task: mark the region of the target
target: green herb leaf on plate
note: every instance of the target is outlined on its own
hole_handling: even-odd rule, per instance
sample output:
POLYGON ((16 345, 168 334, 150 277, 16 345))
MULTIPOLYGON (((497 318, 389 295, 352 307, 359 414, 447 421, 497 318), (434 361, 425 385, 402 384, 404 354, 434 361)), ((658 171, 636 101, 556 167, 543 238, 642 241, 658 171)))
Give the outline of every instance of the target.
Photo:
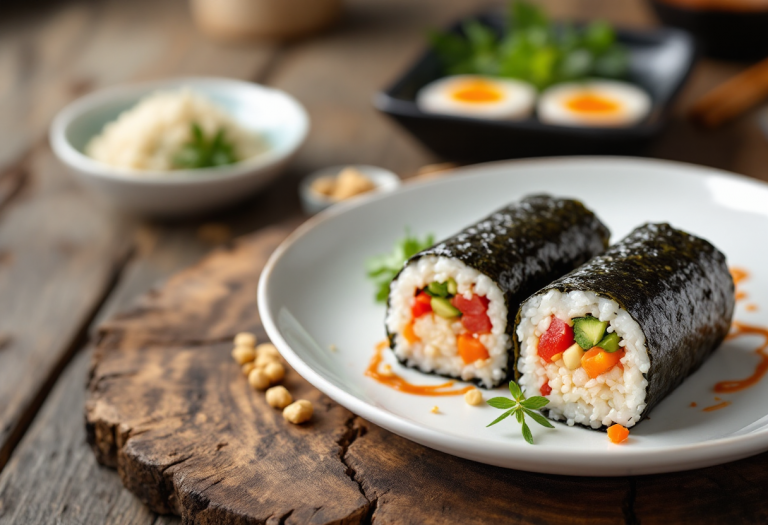
POLYGON ((534 410, 539 409, 547 405, 550 402, 545 397, 539 396, 535 396, 525 400, 521 403, 523 407, 534 410))
POLYGON ((495 408, 502 409, 506 409, 511 408, 516 405, 515 401, 507 398, 501 397, 496 397, 488 400, 487 404, 495 408))
POLYGON ((522 421, 522 433, 525 440, 530 444, 534 444, 534 442, 532 434, 529 427, 528 426, 525 422, 526 421, 522 421))
POLYGON ((514 399, 509 399, 501 397, 496 397, 489 399, 486 403, 494 408, 505 409, 509 409, 494 421, 486 426, 489 427, 496 424, 505 419, 514 412, 517 423, 521 424, 523 437, 527 443, 534 444, 534 440, 530 429, 525 421, 526 415, 542 426, 549 428, 554 428, 550 421, 540 414, 532 411, 546 406, 549 402, 545 397, 540 396, 536 396, 526 399, 519 386, 514 381, 510 381, 509 386, 509 390, 514 399))
POLYGON ((391 282, 409 258, 434 244, 434 235, 430 234, 422 241, 414 235, 413 237, 407 229, 405 237, 396 243, 391 253, 377 256, 368 260, 366 264, 367 276, 374 281, 376 288, 375 302, 386 302, 389 292, 389 287, 391 282))
POLYGON ((514 410, 508 410, 508 411, 504 413, 494 421, 487 425, 487 427, 489 427, 498 423, 506 418, 511 414, 512 414, 514 410))
POLYGON ((539 424, 548 428, 554 428, 554 427, 549 420, 540 414, 531 410, 526 408, 524 410, 526 414, 539 424))
POLYGON ((509 389, 511 394, 516 401, 520 401, 526 399, 522 392, 519 386, 514 381, 510 381, 509 385, 509 389))

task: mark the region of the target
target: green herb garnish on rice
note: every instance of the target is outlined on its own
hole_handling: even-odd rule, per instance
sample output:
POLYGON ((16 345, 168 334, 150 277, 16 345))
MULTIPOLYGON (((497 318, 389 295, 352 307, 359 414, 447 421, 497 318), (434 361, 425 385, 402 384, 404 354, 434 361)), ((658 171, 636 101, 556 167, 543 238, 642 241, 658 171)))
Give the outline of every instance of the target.
POLYGON ((525 440, 530 444, 534 444, 533 436, 525 420, 526 415, 530 417, 539 424, 548 428, 555 428, 544 416, 534 411, 546 406, 549 402, 545 397, 540 396, 536 396, 526 399, 520 388, 514 381, 510 381, 509 385, 509 389, 513 399, 501 397, 496 397, 488 400, 487 404, 495 408, 506 410, 503 414, 488 425, 487 427, 494 425, 514 414, 517 420, 522 426, 522 433, 525 440))
POLYGON ((174 159, 174 165, 180 169, 194 169, 216 167, 236 163, 238 159, 235 154, 233 144, 227 140, 223 129, 219 129, 211 139, 205 136, 201 128, 197 123, 192 123, 191 128, 191 140, 184 145, 174 159))
POLYGON ((371 258, 367 263, 367 276, 373 280, 376 286, 376 302, 386 302, 389 292, 390 283, 401 269, 406 261, 415 254, 427 248, 431 247, 434 243, 434 234, 429 234, 422 242, 415 236, 411 236, 410 231, 406 229, 406 236, 397 242, 392 252, 388 254, 381 255, 371 258))

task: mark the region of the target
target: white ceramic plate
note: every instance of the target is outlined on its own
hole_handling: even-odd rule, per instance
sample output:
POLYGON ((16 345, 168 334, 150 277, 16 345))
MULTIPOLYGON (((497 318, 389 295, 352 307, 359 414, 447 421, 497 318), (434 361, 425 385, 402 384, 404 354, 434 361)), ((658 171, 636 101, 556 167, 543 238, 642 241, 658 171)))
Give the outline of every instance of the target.
MULTIPOLYGON (((428 398, 399 393, 364 376, 376 344, 384 338, 384 307, 373 302, 373 286, 365 277, 364 266, 367 258, 388 251, 408 226, 419 235, 431 232, 445 238, 504 204, 536 192, 579 198, 610 227, 614 242, 645 221, 665 221, 708 239, 726 253, 730 264, 752 271, 752 277, 742 287, 749 297, 738 304, 735 319, 768 327, 768 250, 765 240, 768 229, 768 185, 720 171, 676 163, 628 158, 562 158, 494 163, 461 169, 446 179, 408 185, 395 192, 336 206, 297 229, 274 254, 262 274, 259 291, 260 313, 268 334, 291 365, 308 381, 342 405, 371 422, 421 444, 468 459, 509 468, 557 474, 607 476, 656 473, 696 468, 727 462, 768 450, 768 379, 737 394, 719 396, 732 404, 720 410, 706 412, 701 409, 717 404, 712 387, 718 381, 748 377, 759 361, 754 351, 763 341, 750 335, 726 342, 699 371, 654 409, 650 418, 632 429, 630 439, 622 445, 611 445, 604 433, 557 424, 554 430, 532 425, 536 445, 525 443, 514 417, 488 429, 486 425, 501 413, 489 406, 471 407, 459 397, 428 398), (757 304, 758 311, 748 311, 746 304, 757 304), (437 404, 441 414, 429 412, 437 404)), ((415 384, 434 384, 445 381, 400 366, 386 355, 396 372, 415 384)), ((506 392, 503 388, 485 394, 486 399, 506 392)))

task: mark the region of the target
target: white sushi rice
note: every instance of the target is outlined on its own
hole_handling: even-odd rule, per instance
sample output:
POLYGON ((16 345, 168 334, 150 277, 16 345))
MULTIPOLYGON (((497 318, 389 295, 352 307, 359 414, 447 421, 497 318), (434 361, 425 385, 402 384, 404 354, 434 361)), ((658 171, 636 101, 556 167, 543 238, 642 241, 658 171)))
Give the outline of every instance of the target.
POLYGON ((188 88, 155 92, 140 100, 136 105, 120 114, 116 120, 106 124, 101 132, 90 140, 85 149, 86 154, 96 160, 112 166, 134 170, 137 176, 141 176, 143 171, 168 171, 179 168, 175 164, 175 159, 184 146, 192 139, 192 125, 197 123, 206 138, 212 140, 218 131, 223 131, 226 139, 232 146, 238 159, 244 160, 266 151, 268 145, 259 135, 247 129, 214 102, 203 95, 188 88))
POLYGON ((447 320, 435 314, 422 316, 414 322, 414 331, 421 341, 411 344, 402 336, 396 337, 395 353, 398 358, 423 371, 469 380, 478 379, 483 386, 491 387, 505 377, 511 340, 506 333, 507 321, 507 310, 502 292, 491 278, 455 259, 439 256, 424 256, 407 266, 391 285, 386 325, 389 332, 399 334, 411 320, 411 309, 416 292, 434 281, 443 283, 452 277, 457 283, 458 293, 468 299, 474 294, 486 297, 489 301, 487 313, 492 325, 491 333, 479 335, 479 339, 488 350, 489 358, 466 364, 458 354, 456 336, 465 331, 459 320, 447 320))
POLYGON ((516 333, 521 346, 518 368, 521 375, 519 383, 527 395, 541 395, 540 388, 547 381, 553 391, 548 395, 550 416, 564 421, 569 425, 580 424, 597 428, 617 423, 629 428, 637 423, 646 405, 645 400, 648 383, 643 374, 648 372, 650 365, 644 334, 635 320, 612 299, 598 297, 595 293, 576 291, 565 293, 550 289, 546 294, 530 298, 522 305, 522 317, 516 333), (608 332, 616 332, 622 340, 621 345, 626 353, 620 361, 624 368, 617 366, 594 379, 590 378, 582 367, 570 371, 561 359, 554 363, 545 361, 537 356, 537 347, 540 336, 548 329, 552 314, 564 321, 589 315, 608 322, 608 332))

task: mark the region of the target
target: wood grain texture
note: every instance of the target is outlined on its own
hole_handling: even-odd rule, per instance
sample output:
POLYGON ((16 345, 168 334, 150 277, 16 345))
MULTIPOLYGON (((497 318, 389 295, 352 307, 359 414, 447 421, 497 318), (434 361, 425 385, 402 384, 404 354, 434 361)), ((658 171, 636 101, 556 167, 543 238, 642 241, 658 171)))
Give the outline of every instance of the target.
POLYGON ((5 343, 0 355, 0 470, 5 463, 12 449, 45 395, 76 348, 91 317, 98 307, 127 254, 124 223, 108 216, 76 187, 54 160, 47 146, 40 146, 33 157, 17 169, 25 171, 28 179, 22 192, 2 209, 0 228, 0 300, 0 333, 4 334, 5 343))
POLYGON ((112 524, 123 525, 140 524, 169 525, 179 523, 176 518, 158 516, 136 500, 134 496, 122 488, 113 470, 100 466, 85 442, 85 432, 81 415, 85 397, 84 387, 91 352, 81 352, 66 369, 35 421, 0 478, 0 525, 45 523, 68 524, 112 524))
MULTIPOLYGON (((99 466, 86 442, 82 413, 85 402, 85 388, 92 348, 88 348, 80 353, 63 374, 55 389, 14 453, 13 458, 0 476, 0 524, 49 522, 72 524, 109 523, 115 525, 147 523, 166 525, 179 522, 177 518, 156 515, 124 488, 113 470, 99 466)), ((96 319, 103 319, 129 307, 138 296, 162 282, 180 269, 196 262, 212 247, 211 243, 200 237, 194 225, 169 227, 158 225, 144 225, 136 231, 132 257, 121 274, 119 282, 96 319)))
POLYGON ((286 385, 296 396, 314 401, 317 412, 311 424, 297 427, 284 422, 279 412, 267 406, 262 395, 253 392, 229 356, 231 334, 246 328, 264 336, 257 318, 241 315, 255 304, 255 287, 261 263, 286 232, 277 228, 244 239, 230 249, 222 249, 169 281, 162 289, 144 298, 126 320, 106 324, 94 358, 87 405, 88 438, 100 462, 117 468, 124 485, 156 512, 180 514, 185 522, 218 524, 248 522, 428 524, 509 522, 598 524, 625 523, 760 523, 768 517, 768 497, 762 481, 768 462, 768 454, 726 465, 684 473, 626 478, 582 478, 536 474, 493 467, 453 457, 412 443, 350 414, 290 372, 286 385), (212 340, 184 337, 185 325, 194 333, 198 324, 216 327, 212 340), (228 290, 226 301, 221 301, 221 290, 228 290), (167 331, 155 323, 160 318, 167 331))

